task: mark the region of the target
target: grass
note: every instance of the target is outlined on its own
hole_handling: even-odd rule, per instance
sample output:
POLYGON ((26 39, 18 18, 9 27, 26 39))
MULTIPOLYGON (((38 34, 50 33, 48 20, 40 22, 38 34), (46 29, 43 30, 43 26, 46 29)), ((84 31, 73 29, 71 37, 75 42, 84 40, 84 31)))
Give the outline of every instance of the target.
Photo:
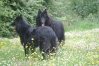
POLYGON ((65 33, 66 37, 65 45, 61 47, 59 47, 59 49, 55 58, 51 57, 49 59, 45 60, 41 60, 41 56, 38 50, 38 48, 36 51, 33 57, 29 57, 31 58, 27 60, 24 55, 24 51, 22 46, 21 46, 19 38, 10 39, 8 38, 0 38, 0 66, 99 66, 99 28, 95 29, 82 31, 78 31, 74 30, 75 31, 69 31, 65 33))
POLYGON ((95 28, 99 28, 99 19, 97 18, 91 19, 93 18, 87 18, 83 20, 78 20, 77 22, 77 20, 72 22, 68 25, 65 27, 66 32, 67 31, 74 30, 89 30, 95 28))

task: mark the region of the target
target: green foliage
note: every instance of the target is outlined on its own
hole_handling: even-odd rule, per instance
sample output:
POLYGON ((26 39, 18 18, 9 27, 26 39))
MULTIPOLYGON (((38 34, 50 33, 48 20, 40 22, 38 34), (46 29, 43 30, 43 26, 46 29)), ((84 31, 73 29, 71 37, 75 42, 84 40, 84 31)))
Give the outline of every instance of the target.
POLYGON ((71 3, 72 5, 73 12, 74 10, 76 14, 77 12, 77 15, 82 17, 83 18, 84 18, 91 14, 97 14, 99 9, 99 1, 97 0, 70 0, 73 2, 71 3))
MULTIPOLYGON (((64 24, 67 23, 68 23, 68 25, 72 24, 76 25, 73 23, 72 22, 78 23, 76 22, 83 22, 80 20, 85 20, 83 19, 88 18, 88 22, 90 22, 89 20, 89 16, 92 15, 92 17, 95 17, 94 20, 95 21, 99 18, 99 0, 0 0, 0 36, 3 37, 9 37, 13 35, 14 35, 11 30, 13 29, 7 24, 10 24, 12 20, 13 21, 17 15, 22 14, 29 23, 29 24, 33 24, 31 25, 35 24, 35 18, 37 14, 38 9, 40 9, 44 10, 46 8, 48 9, 48 13, 55 18, 62 21, 64 24)), ((98 23, 94 22, 95 23, 97 24, 98 23)), ((67 28, 66 26, 65 28, 67 28)))
POLYGON ((38 0, 40 1, 34 0, 0 0, 0 36, 4 37, 8 37, 12 35, 13 34, 12 31, 9 30, 12 30, 10 26, 9 26, 12 20, 13 21, 17 15, 21 14, 25 17, 28 22, 34 24, 35 21, 34 20, 35 18, 34 17, 36 14, 38 9, 43 8, 42 4, 43 2, 43 0, 38 0))

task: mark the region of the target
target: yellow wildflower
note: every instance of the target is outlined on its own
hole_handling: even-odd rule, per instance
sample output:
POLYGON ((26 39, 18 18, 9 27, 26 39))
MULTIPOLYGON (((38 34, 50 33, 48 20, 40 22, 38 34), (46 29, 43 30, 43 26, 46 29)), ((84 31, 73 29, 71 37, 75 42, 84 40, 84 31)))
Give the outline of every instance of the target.
POLYGON ((27 48, 28 48, 28 46, 24 47, 27 48))
POLYGON ((34 38, 30 39, 33 40, 34 40, 34 38))

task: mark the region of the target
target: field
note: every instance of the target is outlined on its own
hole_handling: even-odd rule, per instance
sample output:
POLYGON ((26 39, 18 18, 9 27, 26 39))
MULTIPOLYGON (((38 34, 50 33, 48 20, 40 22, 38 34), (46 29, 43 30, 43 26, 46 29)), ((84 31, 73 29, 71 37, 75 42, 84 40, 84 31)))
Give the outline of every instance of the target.
POLYGON ((35 51, 34 56, 27 60, 24 55, 24 51, 23 48, 20 43, 19 37, 17 38, 12 39, 6 38, 0 38, 0 66, 99 66, 99 28, 95 28, 95 29, 86 30, 82 31, 78 30, 80 31, 73 30, 75 31, 69 31, 65 33, 66 39, 64 46, 59 47, 59 49, 55 58, 53 57, 51 57, 46 60, 41 60, 42 57, 41 56, 37 48, 36 53, 35 51))

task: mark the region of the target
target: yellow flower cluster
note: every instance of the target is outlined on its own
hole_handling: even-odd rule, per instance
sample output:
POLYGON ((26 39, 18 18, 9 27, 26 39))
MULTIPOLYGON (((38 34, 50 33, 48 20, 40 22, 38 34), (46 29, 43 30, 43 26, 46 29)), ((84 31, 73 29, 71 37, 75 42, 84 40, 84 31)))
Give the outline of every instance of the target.
POLYGON ((6 43, 4 42, 0 42, 0 47, 3 48, 4 48, 4 45, 2 45, 6 43))

